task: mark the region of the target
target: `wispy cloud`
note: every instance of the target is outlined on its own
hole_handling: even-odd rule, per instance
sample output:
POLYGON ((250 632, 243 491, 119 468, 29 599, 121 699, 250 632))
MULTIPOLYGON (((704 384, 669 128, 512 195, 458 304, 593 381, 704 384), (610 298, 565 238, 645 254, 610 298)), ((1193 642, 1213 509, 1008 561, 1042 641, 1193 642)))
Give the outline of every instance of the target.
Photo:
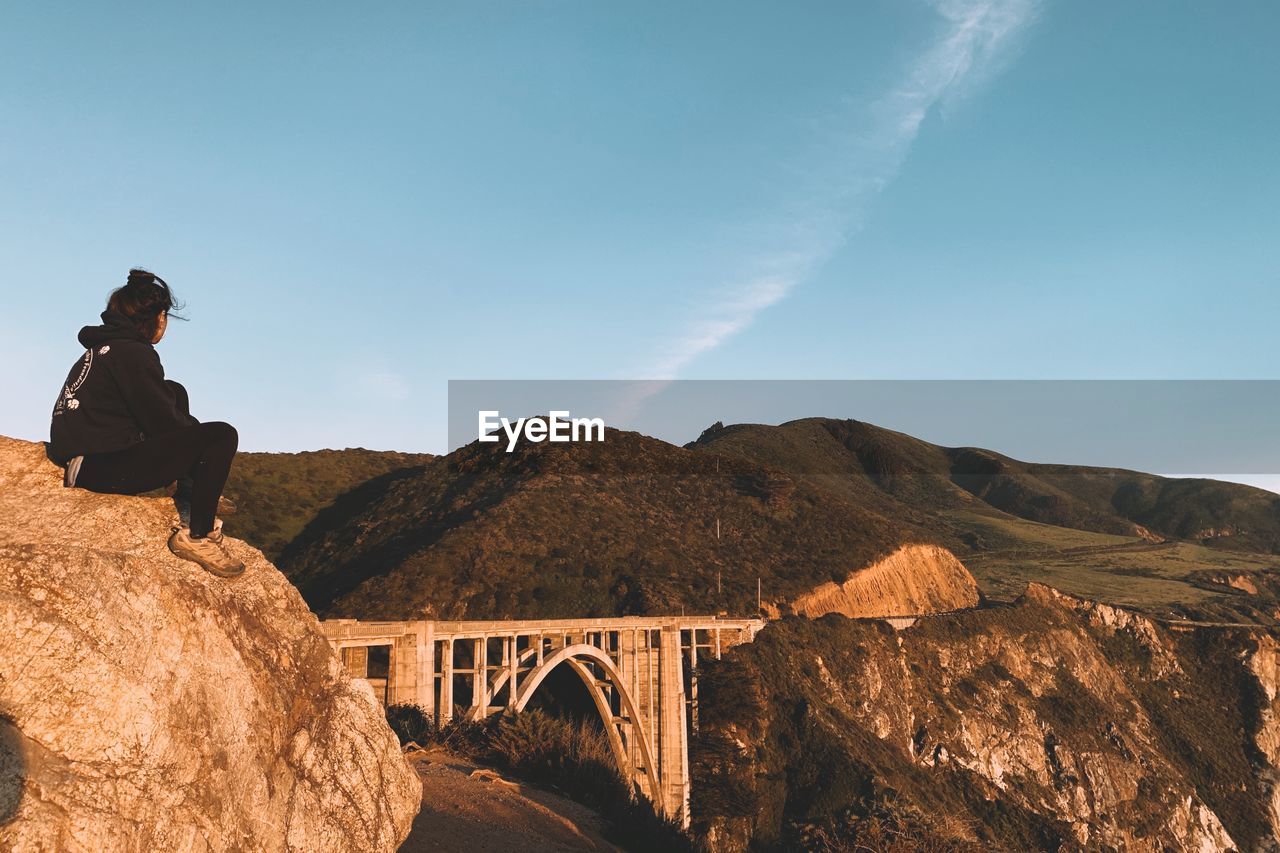
MULTIPOLYGON (((868 106, 850 108, 835 119, 846 129, 824 145, 829 154, 817 164, 812 198, 802 199, 795 219, 777 228, 778 251, 758 259, 742 283, 713 294, 702 314, 655 356, 642 372, 656 380, 674 380, 691 362, 750 326, 761 312, 780 302, 840 248, 849 233, 859 226, 872 200, 897 177, 928 113, 935 108, 944 112, 968 96, 1000 70, 1011 55, 1019 37, 1035 16, 1038 0, 938 0, 933 5, 941 20, 942 33, 907 67, 896 86, 868 106)), ((646 397, 661 389, 661 384, 648 383, 646 397)))

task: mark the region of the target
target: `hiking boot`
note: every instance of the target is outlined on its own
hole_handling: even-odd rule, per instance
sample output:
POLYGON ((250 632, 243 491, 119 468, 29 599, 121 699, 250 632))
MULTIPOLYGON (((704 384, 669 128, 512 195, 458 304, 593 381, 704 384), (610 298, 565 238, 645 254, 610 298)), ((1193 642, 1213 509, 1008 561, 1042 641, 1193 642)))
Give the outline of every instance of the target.
POLYGON ((184 526, 175 529, 168 541, 168 546, 172 553, 181 558, 198 564, 211 573, 222 578, 233 578, 242 574, 245 569, 244 564, 232 556, 222 547, 223 537, 220 524, 208 536, 201 538, 192 538, 189 529, 184 526))

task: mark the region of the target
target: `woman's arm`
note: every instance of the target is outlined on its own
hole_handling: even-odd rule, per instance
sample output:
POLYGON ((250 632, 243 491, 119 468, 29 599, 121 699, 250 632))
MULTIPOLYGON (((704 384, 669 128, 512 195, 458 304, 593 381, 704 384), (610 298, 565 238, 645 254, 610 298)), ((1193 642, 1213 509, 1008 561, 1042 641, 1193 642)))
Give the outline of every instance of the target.
POLYGON ((188 393, 183 385, 173 380, 165 379, 164 382, 170 389, 174 395, 175 401, 175 406, 180 417, 185 421, 187 425, 194 425, 199 423, 198 419, 191 415, 188 393))
POLYGON ((150 345, 140 343, 114 344, 124 347, 127 357, 113 362, 113 376, 130 411, 145 437, 158 436, 192 424, 195 420, 179 411, 176 390, 165 380, 163 368, 158 355, 150 345))

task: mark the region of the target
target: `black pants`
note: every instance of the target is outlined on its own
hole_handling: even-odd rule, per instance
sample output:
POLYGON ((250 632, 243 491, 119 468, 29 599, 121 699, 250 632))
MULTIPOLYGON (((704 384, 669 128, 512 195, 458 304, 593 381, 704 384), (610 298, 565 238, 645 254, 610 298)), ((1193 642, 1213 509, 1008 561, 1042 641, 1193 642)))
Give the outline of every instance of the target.
MULTIPOLYGON (((167 486, 175 481, 190 478, 192 482, 190 533, 197 537, 207 535, 212 529, 218 502, 230 470, 238 445, 238 435, 233 426, 223 422, 200 423, 142 441, 119 451, 85 455, 74 485, 93 491, 118 494, 138 494, 167 486)), ((179 395, 180 406, 185 409, 186 394, 184 388, 179 395)))

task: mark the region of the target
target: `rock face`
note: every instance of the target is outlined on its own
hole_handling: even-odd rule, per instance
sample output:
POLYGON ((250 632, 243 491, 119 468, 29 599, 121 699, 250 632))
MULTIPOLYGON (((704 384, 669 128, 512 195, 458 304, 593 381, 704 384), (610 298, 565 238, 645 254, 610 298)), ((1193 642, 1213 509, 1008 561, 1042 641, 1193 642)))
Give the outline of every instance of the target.
POLYGON ((229 549, 248 566, 243 577, 226 582, 170 555, 164 543, 174 512, 168 500, 99 495, 61 487, 61 472, 45 459, 42 446, 0 437, 0 848, 18 850, 222 851, 226 850, 391 851, 403 840, 419 807, 421 783, 402 755, 367 685, 350 682, 297 591, 258 551, 232 539, 229 549))
POLYGON ((947 549, 934 545, 904 545, 886 557, 854 573, 842 584, 826 583, 791 603, 792 613, 814 618, 829 613, 838 613, 852 618, 923 615, 974 607, 979 603, 978 587, 975 580, 957 558, 947 549))
POLYGON ((966 611, 919 621, 906 631, 832 616, 777 621, 719 662, 706 662, 699 679, 700 727, 691 755, 694 826, 716 851, 736 851, 777 844, 794 849, 882 849, 885 837, 903 837, 925 849, 1096 850, 1278 850, 1280 841, 1280 640, 1264 629, 1210 627, 1170 629, 1131 611, 1070 597, 1034 584, 1016 605, 966 611))

